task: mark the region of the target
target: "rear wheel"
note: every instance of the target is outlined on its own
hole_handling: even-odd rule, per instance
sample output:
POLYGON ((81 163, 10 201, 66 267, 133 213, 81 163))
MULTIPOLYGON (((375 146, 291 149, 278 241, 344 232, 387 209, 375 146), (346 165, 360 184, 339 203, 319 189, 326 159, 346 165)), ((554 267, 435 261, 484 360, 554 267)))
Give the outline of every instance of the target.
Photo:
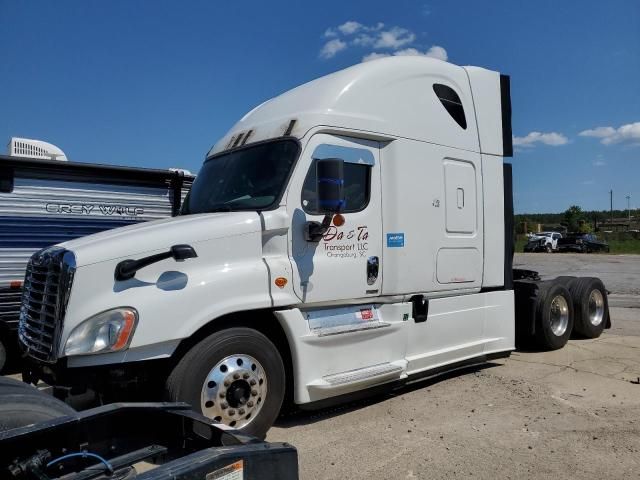
POLYGON ((285 394, 285 373, 283 361, 275 345, 263 334, 250 328, 236 327, 217 332, 207 337, 194 346, 180 361, 169 376, 166 386, 169 398, 173 401, 183 401, 189 403, 196 410, 208 417, 262 439, 279 414, 285 394))
POLYGON ((566 344, 571 334, 573 327, 573 307, 570 293, 567 288, 558 282, 552 282, 548 288, 539 292, 538 303, 536 311, 536 338, 539 345, 543 348, 553 350, 561 348, 566 344))
POLYGON ((608 318, 608 300, 605 287, 600 279, 591 277, 576 278, 569 286, 570 291, 572 296, 575 315, 575 329, 578 334, 587 338, 596 338, 600 336, 606 325, 608 318))

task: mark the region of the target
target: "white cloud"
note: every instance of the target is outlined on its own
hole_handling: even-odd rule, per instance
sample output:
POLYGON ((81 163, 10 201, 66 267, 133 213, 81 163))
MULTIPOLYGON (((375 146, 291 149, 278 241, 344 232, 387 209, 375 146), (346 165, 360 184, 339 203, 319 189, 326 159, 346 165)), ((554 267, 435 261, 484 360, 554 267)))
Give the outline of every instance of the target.
POLYGON ((327 28, 324 33, 324 37, 328 38, 335 37, 338 35, 335 29, 331 28, 327 28))
POLYGON ((368 46, 373 44, 376 40, 376 38, 369 34, 365 33, 357 36, 352 42, 353 45, 360 46, 368 46))
POLYGON ((324 45, 319 54, 321 58, 328 59, 333 57, 339 52, 347 48, 347 43, 337 38, 328 41, 324 45))
POLYGON ((448 53, 443 47, 435 45, 430 48, 429 49, 424 55, 428 57, 439 59, 443 61, 447 61, 448 59, 448 53))
POLYGON ((600 126, 593 129, 588 129, 579 133, 580 136, 598 138, 602 144, 607 145, 622 143, 640 144, 640 122, 636 122, 634 123, 626 124, 616 128, 609 126, 600 126))
POLYGON ((602 161, 602 155, 598 155, 594 161, 592 163, 593 166, 596 167, 606 167, 607 165, 607 161, 606 163, 603 159, 602 161))
POLYGON ((558 146, 567 144, 569 141, 567 137, 561 133, 553 132, 543 133, 534 131, 529 133, 524 137, 513 137, 513 145, 521 147, 533 147, 537 143, 539 143, 550 146, 558 146))
POLYGON ((329 39, 321 49, 319 56, 324 59, 332 58, 339 52, 351 47, 368 47, 384 51, 371 52, 363 57, 363 62, 391 55, 404 55, 425 56, 447 61, 448 57, 447 51, 443 47, 435 45, 423 51, 415 46, 416 34, 407 28, 395 26, 385 28, 385 24, 381 22, 371 25, 366 25, 354 20, 349 20, 338 26, 328 28, 324 33, 324 37, 329 39))
POLYGON ((355 33, 364 27, 361 23, 354 21, 348 21, 336 28, 344 35, 350 35, 355 33))
POLYGON ((407 44, 411 43, 416 39, 415 34, 407 29, 399 27, 394 27, 390 29, 379 33, 377 40, 374 45, 375 48, 392 49, 396 49, 407 44))
POLYGON ((391 55, 387 53, 381 53, 373 52, 371 53, 366 55, 362 58, 362 62, 365 62, 381 58, 388 57, 391 55))
POLYGON ((390 54, 388 53, 373 52, 364 56, 361 60, 364 62, 390 56, 424 56, 434 58, 445 61, 449 58, 447 52, 443 47, 437 46, 432 46, 429 50, 422 52, 415 48, 408 48, 396 51, 390 54))

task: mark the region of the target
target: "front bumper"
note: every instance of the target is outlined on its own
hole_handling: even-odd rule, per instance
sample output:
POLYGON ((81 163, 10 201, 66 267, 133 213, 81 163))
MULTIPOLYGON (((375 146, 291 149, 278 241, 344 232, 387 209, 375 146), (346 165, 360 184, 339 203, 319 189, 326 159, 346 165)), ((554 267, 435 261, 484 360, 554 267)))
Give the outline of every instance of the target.
POLYGON ((167 376, 171 365, 169 359, 161 359, 87 367, 69 368, 67 364, 67 357, 50 364, 38 361, 27 357, 22 366, 23 381, 36 385, 40 380, 54 387, 60 396, 82 394, 88 390, 92 390, 100 395, 106 401, 128 401, 153 400, 158 398, 158 393, 162 388, 164 380, 167 376))

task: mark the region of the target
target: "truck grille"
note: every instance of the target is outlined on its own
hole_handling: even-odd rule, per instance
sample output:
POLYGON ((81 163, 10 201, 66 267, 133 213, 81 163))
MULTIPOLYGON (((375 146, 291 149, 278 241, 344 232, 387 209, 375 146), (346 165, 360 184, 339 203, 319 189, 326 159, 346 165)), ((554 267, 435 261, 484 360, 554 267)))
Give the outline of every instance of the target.
POLYGON ((35 253, 31 258, 27 266, 20 309, 19 338, 27 354, 37 360, 51 363, 56 361, 59 336, 61 331, 68 299, 75 270, 75 259, 72 253, 59 247, 50 247, 35 253))

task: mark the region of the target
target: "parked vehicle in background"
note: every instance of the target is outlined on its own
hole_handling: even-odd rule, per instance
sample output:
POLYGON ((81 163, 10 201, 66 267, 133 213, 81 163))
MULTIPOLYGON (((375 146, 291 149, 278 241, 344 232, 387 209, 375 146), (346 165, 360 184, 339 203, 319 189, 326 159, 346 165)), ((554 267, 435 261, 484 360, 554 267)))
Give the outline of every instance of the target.
MULTIPOLYGON (((11 156, 0 156, 0 372, 6 359, 16 351, 20 301, 27 262, 34 252, 48 246, 109 229, 172 216, 177 213, 194 177, 179 170, 161 170, 92 164, 67 161, 62 151, 47 143, 33 140, 12 138, 9 146, 11 156)), ((31 285, 34 295, 40 295, 41 285, 31 285)))
POLYGON ((581 253, 604 252, 609 252, 610 248, 608 244, 598 239, 596 235, 588 233, 571 233, 568 234, 558 242, 558 250, 562 252, 571 251, 581 253))
POLYGON ((529 237, 528 242, 524 248, 524 252, 544 252, 551 253, 557 250, 558 246, 558 242, 563 236, 557 232, 540 232, 529 237))

